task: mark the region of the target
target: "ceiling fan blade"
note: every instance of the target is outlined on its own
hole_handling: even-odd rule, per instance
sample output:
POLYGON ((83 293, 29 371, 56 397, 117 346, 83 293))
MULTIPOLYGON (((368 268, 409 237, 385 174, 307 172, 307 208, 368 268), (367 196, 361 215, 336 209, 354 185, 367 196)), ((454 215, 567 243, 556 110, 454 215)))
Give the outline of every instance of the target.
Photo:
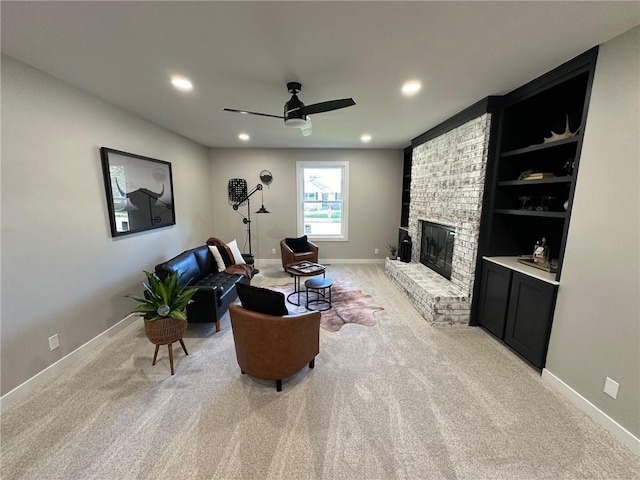
POLYGON ((275 115, 256 112, 254 112, 243 110, 225 108, 222 110, 237 113, 255 115, 260 116, 271 117, 280 119, 284 119, 284 117, 275 115))
POLYGON ((300 109, 300 113, 307 115, 331 111, 355 105, 355 101, 351 98, 344 98, 346 99, 341 99, 317 103, 312 105, 304 106, 300 109))

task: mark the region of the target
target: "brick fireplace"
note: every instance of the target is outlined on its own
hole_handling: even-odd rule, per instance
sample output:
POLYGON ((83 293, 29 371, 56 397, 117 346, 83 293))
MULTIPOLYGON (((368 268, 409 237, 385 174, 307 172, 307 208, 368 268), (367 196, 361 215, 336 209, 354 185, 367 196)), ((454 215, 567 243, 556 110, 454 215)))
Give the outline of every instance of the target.
POLYGON ((387 274, 396 285, 406 293, 423 316, 433 324, 468 324, 472 297, 484 185, 488 153, 491 115, 486 113, 417 146, 413 150, 408 234, 413 238, 411 264, 387 260, 385 267, 387 274), (421 263, 422 237, 423 222, 448 226, 455 230, 451 259, 450 279, 445 278, 421 263))

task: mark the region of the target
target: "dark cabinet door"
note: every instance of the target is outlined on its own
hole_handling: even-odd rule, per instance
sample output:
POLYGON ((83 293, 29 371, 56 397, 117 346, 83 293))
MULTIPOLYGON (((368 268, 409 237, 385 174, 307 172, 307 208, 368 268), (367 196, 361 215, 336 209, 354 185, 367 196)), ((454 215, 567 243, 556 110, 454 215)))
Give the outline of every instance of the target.
POLYGON ((478 312, 478 322, 489 331, 501 339, 504 337, 504 333, 509 297, 512 273, 512 270, 489 261, 483 260, 482 273, 478 312))
POLYGON ((514 271, 513 273, 504 341, 536 367, 544 368, 553 313, 557 291, 557 286, 514 271))

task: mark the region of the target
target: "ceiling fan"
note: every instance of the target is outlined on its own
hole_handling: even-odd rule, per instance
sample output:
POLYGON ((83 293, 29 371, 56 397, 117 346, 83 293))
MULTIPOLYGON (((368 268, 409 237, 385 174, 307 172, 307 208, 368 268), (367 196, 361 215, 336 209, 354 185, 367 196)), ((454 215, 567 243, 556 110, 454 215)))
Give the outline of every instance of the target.
POLYGON ((351 98, 347 98, 328 101, 305 106, 299 99, 297 95, 301 90, 302 86, 299 82, 287 82, 287 89, 292 95, 291 99, 284 104, 284 111, 282 116, 236 109, 224 108, 224 111, 283 119, 286 126, 300 128, 304 136, 311 135, 311 123, 309 115, 331 111, 355 105, 355 101, 351 98))

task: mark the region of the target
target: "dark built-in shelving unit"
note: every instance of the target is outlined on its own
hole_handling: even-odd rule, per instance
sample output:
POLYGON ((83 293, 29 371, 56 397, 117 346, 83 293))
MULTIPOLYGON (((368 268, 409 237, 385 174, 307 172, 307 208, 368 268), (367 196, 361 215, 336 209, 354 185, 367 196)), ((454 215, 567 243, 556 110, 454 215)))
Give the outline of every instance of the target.
POLYGON ((398 236, 398 245, 400 245, 406 235, 408 235, 409 218, 412 168, 412 147, 408 147, 404 149, 403 165, 402 188, 401 213, 400 218, 400 226, 398 236))
POLYGON ((488 160, 470 325, 480 325, 507 344, 537 369, 544 368, 556 297, 560 280, 574 193, 577 181, 581 148, 597 54, 596 47, 503 97, 503 104, 499 114, 492 119, 492 127, 497 129, 493 152, 488 160), (544 237, 550 248, 550 257, 558 267, 553 280, 536 278, 524 268, 517 267, 516 257, 533 253, 535 243, 544 237), (544 141, 554 132, 558 134, 565 132, 567 118, 570 132, 575 132, 574 136, 553 141, 544 141), (526 179, 526 172, 534 171, 552 175, 537 179, 526 179))
POLYGON ((573 198, 577 179, 580 155, 597 52, 596 47, 529 83, 505 95, 497 126, 497 134, 493 158, 488 159, 493 165, 492 175, 486 179, 478 260, 479 268, 481 256, 530 255, 537 240, 545 238, 550 248, 550 255, 558 264, 556 280, 560 279, 573 198), (575 136, 554 141, 544 141, 554 132, 559 135, 565 131, 568 119, 569 129, 575 136), (526 171, 543 172, 554 176, 538 179, 521 179, 526 171))

